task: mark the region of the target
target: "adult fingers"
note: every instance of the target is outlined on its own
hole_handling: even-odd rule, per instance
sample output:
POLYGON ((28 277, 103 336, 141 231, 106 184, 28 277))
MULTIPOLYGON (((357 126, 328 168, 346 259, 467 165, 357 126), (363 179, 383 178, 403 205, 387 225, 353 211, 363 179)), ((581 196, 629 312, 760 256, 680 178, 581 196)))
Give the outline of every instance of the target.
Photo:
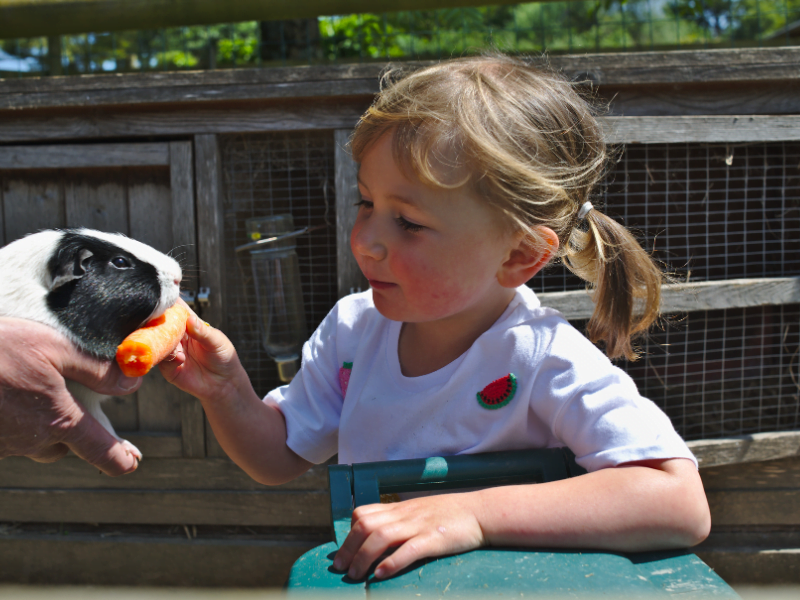
POLYGON ((142 377, 131 378, 124 375, 119 368, 115 361, 101 361, 77 350, 63 356, 61 361, 60 370, 64 377, 78 382, 98 393, 113 396, 127 395, 134 392, 141 386, 142 377))
POLYGON ((63 442, 78 456, 93 465, 107 475, 116 476, 132 472, 138 467, 138 459, 129 453, 122 444, 113 436, 92 416, 85 411, 83 415, 63 436, 63 442))
POLYGON ((60 443, 55 443, 57 444, 40 449, 33 453, 26 456, 31 459, 37 462, 44 463, 52 463, 64 457, 69 451, 68 447, 64 444, 60 443))

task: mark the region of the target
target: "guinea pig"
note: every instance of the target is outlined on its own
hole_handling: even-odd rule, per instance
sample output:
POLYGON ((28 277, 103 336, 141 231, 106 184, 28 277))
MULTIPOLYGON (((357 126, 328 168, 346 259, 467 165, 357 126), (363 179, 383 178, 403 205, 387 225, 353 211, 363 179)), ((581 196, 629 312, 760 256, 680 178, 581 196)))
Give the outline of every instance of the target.
MULTIPOLYGON (((0 248, 0 316, 28 319, 51 326, 63 334, 82 350, 102 360, 114 360, 117 347, 125 337, 151 319, 160 315, 178 299, 182 274, 179 264, 172 258, 147 245, 122 235, 81 228, 43 231, 29 235, 0 248)), ((134 445, 118 436, 99 405, 106 397, 72 381, 67 381, 68 389, 100 423, 139 460, 143 455, 134 445)))

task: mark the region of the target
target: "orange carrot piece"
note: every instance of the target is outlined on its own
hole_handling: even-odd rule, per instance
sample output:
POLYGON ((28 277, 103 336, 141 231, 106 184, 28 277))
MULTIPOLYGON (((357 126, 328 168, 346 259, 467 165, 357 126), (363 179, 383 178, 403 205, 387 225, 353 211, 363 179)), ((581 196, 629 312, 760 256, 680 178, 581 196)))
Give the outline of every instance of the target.
POLYGON ((123 373, 129 377, 137 377, 145 375, 154 366, 166 358, 180 341, 186 329, 186 323, 190 315, 188 309, 182 304, 175 304, 162 315, 150 321, 142 327, 131 334, 118 346, 116 359, 123 373))

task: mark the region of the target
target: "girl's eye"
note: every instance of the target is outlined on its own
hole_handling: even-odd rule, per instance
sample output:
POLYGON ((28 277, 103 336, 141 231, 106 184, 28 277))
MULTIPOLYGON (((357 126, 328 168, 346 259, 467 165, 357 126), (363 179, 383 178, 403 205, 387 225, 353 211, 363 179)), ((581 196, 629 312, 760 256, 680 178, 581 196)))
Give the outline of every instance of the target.
POLYGON ((111 260, 111 262, 114 266, 121 269, 126 268, 130 268, 132 265, 129 260, 123 257, 116 257, 111 260))
POLYGON ((373 202, 368 200, 362 199, 360 201, 355 203, 356 208, 357 207, 363 207, 369 209, 373 207, 373 202))
POLYGON ((401 216, 395 218, 396 221, 401 228, 406 231, 414 233, 418 232, 425 228, 424 226, 411 222, 401 216))

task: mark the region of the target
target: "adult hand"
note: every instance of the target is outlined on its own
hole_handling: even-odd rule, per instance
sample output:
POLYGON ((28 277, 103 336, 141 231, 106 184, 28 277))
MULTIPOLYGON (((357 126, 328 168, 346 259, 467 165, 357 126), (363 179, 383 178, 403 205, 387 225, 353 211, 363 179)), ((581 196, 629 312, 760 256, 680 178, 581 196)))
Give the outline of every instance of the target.
POLYGON ((349 578, 360 579, 366 575, 370 566, 390 549, 397 549, 377 565, 374 574, 379 579, 389 577, 422 558, 463 552, 486 545, 485 538, 475 513, 481 503, 476 493, 454 493, 413 499, 391 504, 373 504, 356 508, 353 513, 351 531, 336 554, 333 567, 341 571, 347 570, 349 578))
POLYGON ((40 462, 53 462, 63 457, 69 450, 107 474, 114 476, 131 472, 137 468, 137 460, 76 401, 66 388, 65 378, 76 381, 100 393, 111 395, 122 395, 134 392, 140 386, 141 378, 125 378, 114 361, 105 362, 94 359, 79 351, 64 337, 52 328, 27 320, 0 318, 0 444, 0 458, 11 456, 26 456, 40 462))

